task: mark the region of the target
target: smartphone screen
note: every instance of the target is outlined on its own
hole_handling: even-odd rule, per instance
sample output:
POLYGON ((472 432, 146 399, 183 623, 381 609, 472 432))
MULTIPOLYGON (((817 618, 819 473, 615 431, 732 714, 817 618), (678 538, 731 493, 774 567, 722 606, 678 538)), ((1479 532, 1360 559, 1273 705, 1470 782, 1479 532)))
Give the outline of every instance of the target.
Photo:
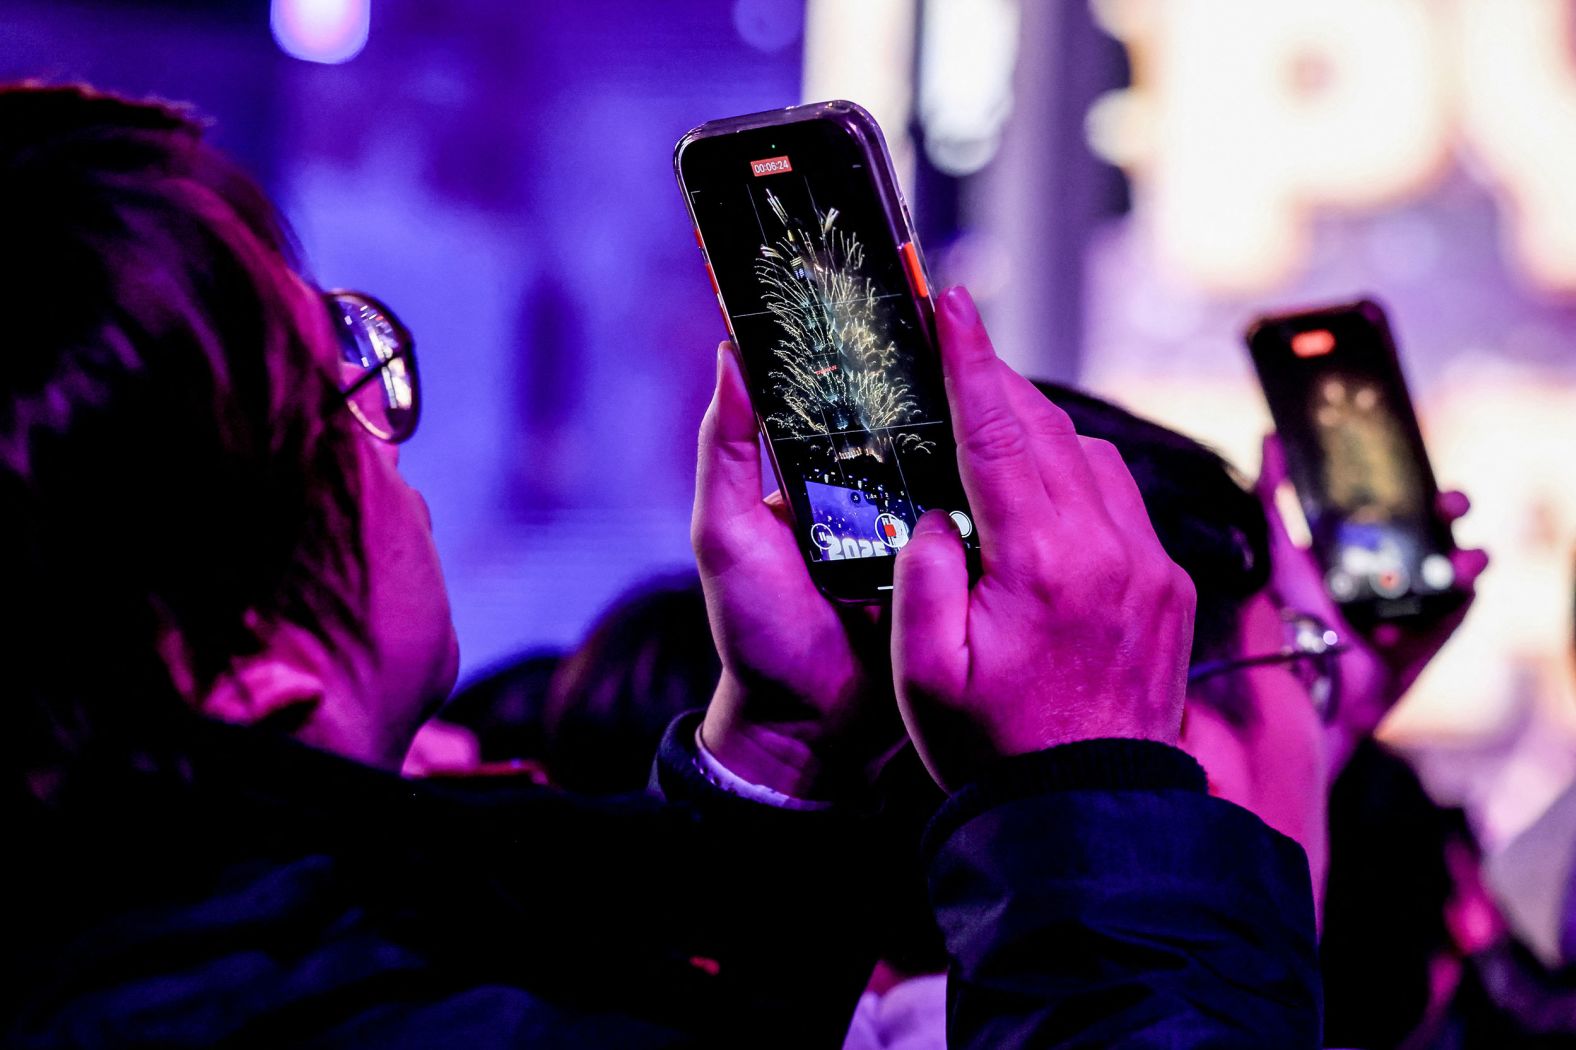
POLYGON ((1309 524, 1314 550, 1324 568, 1326 589, 1356 619, 1390 619, 1422 613, 1427 605, 1455 594, 1449 526, 1436 513, 1437 490, 1385 315, 1377 304, 1365 301, 1353 305, 1263 319, 1249 331, 1248 343, 1287 456, 1287 466, 1309 524))
POLYGON ((949 511, 970 548, 977 544, 957 473, 956 451, 934 341, 928 288, 878 133, 856 106, 837 113, 823 106, 780 111, 780 122, 708 135, 709 124, 682 141, 675 162, 732 336, 739 347, 751 396, 811 574, 824 592, 843 600, 878 600, 891 588, 892 558, 905 545, 920 515, 933 508, 949 511))

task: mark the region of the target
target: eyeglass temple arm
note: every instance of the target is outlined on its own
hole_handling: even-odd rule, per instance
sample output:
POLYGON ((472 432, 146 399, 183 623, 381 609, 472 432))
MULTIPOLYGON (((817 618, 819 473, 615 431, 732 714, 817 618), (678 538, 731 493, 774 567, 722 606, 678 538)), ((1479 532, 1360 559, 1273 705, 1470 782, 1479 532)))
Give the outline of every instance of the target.
POLYGON ((1237 669, 1289 662, 1299 659, 1340 655, 1350 647, 1345 644, 1336 644, 1316 653, 1300 650, 1284 650, 1278 653, 1249 657, 1206 661, 1189 669, 1188 682, 1194 682, 1237 669))

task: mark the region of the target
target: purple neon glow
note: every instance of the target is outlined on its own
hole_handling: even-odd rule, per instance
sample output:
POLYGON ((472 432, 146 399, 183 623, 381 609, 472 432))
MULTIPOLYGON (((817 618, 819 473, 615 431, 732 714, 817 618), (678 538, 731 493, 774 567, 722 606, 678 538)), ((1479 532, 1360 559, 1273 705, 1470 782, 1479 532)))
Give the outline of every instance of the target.
POLYGON ((371 0, 271 0, 271 26, 274 38, 282 50, 296 58, 317 63, 336 64, 348 61, 361 52, 368 40, 371 0))

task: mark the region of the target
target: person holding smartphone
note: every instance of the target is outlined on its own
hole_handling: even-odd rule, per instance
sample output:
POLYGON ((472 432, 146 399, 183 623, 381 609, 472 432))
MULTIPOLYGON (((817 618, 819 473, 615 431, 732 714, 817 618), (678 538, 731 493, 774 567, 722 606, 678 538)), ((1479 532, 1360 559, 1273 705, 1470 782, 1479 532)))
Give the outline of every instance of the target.
POLYGON ((1160 549, 1131 480, 1110 446, 1087 441, 996 357, 965 292, 947 295, 938 329, 962 472, 984 557, 977 582, 949 518, 926 515, 897 562, 889 666, 867 616, 828 603, 760 493, 754 421, 729 352, 719 354, 719 388, 702 430, 694 536, 725 677, 709 711, 677 720, 655 759, 656 797, 604 804, 531 787, 416 784, 393 773, 416 728, 453 685, 455 640, 425 504, 399 476, 397 445, 415 432, 422 399, 414 340, 389 307, 368 294, 321 291, 302 275, 271 205, 181 111, 70 88, 0 89, 7 363, 0 380, 1 646, 12 718, 1 754, 18 910, 6 941, 5 1040, 11 1046, 513 1046, 836 1045, 874 958, 866 915, 878 885, 866 835, 869 775, 907 727, 936 777, 955 791, 926 845, 939 919, 953 956, 957 1045, 1319 1045, 1311 895, 1300 850, 1244 811, 1207 796, 1199 768, 1176 749, 1192 610, 1191 587, 1160 549))

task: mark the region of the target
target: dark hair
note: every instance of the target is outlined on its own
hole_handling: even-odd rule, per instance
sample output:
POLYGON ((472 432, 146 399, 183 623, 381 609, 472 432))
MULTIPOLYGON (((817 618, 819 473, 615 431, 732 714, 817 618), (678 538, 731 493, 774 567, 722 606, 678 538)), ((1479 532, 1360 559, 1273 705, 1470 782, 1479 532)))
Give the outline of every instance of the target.
POLYGON ((720 664, 709 629, 705 604, 698 577, 691 575, 645 582, 620 597, 602 614, 578 649, 566 657, 554 677, 544 712, 545 764, 555 784, 581 793, 616 793, 641 790, 646 784, 655 750, 667 726, 679 713, 707 705, 720 675, 720 664))
POLYGON ((542 760, 545 752, 543 713, 552 679, 563 660, 562 654, 552 650, 538 650, 514 657, 469 681, 446 702, 436 717, 444 722, 464 727, 477 738, 481 761, 489 763, 500 763, 523 759, 542 760))
POLYGON ((1244 602, 1267 585, 1270 571, 1267 521, 1262 505, 1223 458, 1203 444, 1092 395, 1044 380, 1035 385, 1054 403, 1067 412, 1079 434, 1109 441, 1117 448, 1139 488, 1158 537, 1167 554, 1191 577, 1197 594, 1192 662, 1233 656, 1239 612, 1244 602))
POLYGON ((0 87, 0 230, 0 314, 6 322, 0 369, 0 655, 8 712, 3 769, 38 795, 87 750, 146 760, 199 696, 241 656, 260 650, 270 628, 285 621, 313 630, 336 650, 365 641, 360 623, 365 589, 351 423, 328 366, 319 362, 296 314, 303 295, 288 235, 260 188, 201 138, 201 126, 172 105, 128 101, 80 87, 0 87))

